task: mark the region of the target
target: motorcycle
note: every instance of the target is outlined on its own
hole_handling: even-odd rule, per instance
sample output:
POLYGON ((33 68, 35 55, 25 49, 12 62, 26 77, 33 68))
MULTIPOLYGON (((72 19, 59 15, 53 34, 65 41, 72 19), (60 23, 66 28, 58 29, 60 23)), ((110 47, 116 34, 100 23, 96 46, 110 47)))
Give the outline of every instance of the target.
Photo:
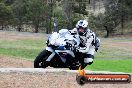
POLYGON ((47 43, 46 41, 47 46, 46 49, 45 49, 41 52, 40 53, 35 59, 34 62, 34 68, 45 68, 49 66, 51 67, 60 68, 68 68, 72 70, 78 70, 80 66, 83 66, 82 69, 85 68, 83 59, 85 55, 84 55, 81 53, 77 52, 76 48, 77 48, 80 43, 80 40, 78 40, 71 35, 69 31, 66 29, 62 29, 58 32, 53 32, 48 38, 47 43))

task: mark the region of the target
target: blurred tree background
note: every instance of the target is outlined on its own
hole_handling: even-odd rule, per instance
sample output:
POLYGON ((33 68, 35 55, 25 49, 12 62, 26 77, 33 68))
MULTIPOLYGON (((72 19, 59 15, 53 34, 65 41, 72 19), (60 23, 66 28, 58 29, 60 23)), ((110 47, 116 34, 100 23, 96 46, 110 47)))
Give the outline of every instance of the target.
POLYGON ((40 32, 51 33, 53 30, 54 19, 57 18, 59 25, 58 23, 58 27, 59 29, 66 28, 71 29, 75 27, 76 22, 81 19, 85 19, 88 20, 89 24, 89 28, 97 33, 98 35, 107 37, 118 34, 122 35, 126 33, 132 33, 132 0, 0 0, 0 30, 9 30, 18 31, 33 32, 37 33, 40 32))

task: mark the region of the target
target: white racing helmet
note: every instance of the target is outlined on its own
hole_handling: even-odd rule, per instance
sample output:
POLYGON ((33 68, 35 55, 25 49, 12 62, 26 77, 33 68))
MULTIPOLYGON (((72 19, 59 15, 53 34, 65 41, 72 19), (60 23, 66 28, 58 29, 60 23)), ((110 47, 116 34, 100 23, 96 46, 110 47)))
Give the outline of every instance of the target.
POLYGON ((88 25, 88 22, 85 20, 79 20, 76 25, 77 30, 80 36, 81 35, 82 36, 86 34, 87 29, 88 25), (80 31, 80 29, 83 29, 83 31, 80 31))

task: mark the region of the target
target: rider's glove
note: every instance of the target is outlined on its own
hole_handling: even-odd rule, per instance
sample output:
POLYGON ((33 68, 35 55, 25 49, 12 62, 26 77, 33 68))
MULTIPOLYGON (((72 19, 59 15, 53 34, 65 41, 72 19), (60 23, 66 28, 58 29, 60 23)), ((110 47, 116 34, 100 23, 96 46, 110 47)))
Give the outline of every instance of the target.
POLYGON ((80 47, 76 47, 75 50, 77 52, 81 52, 79 51, 80 47))
POLYGON ((74 47, 74 45, 77 43, 73 40, 67 40, 66 42, 67 46, 74 47))
POLYGON ((96 53, 98 50, 98 48, 95 48, 96 53))
POLYGON ((66 42, 66 45, 70 47, 73 45, 69 42, 66 42))
POLYGON ((80 50, 76 49, 75 48, 76 52, 80 52, 78 51, 80 50))

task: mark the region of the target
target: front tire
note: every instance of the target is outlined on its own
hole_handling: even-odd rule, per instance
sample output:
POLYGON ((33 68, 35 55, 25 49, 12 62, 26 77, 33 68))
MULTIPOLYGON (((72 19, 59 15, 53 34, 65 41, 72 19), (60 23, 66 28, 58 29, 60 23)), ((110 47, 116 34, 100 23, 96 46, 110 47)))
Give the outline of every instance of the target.
POLYGON ((46 68, 48 66, 48 62, 46 62, 46 60, 49 56, 50 54, 51 53, 46 50, 44 50, 35 58, 34 63, 34 68, 46 68))

